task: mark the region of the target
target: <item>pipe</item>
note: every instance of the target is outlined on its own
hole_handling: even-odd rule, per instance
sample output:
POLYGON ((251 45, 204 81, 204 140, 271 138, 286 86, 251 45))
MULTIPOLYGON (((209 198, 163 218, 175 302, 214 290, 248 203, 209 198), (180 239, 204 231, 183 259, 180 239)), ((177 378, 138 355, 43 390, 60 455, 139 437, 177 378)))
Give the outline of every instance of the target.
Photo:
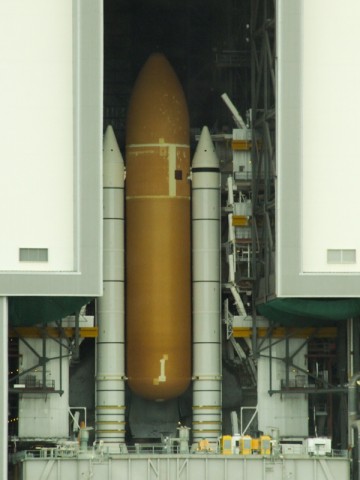
POLYGON ((80 356, 80 349, 79 351, 80 344, 80 340, 79 342, 80 336, 80 330, 79 323, 80 315, 80 311, 75 312, 75 328, 74 345, 74 349, 72 353, 72 357, 71 359, 73 363, 75 363, 79 362, 80 356))
POLYGON ((193 414, 193 442, 197 443, 206 438, 213 449, 217 444, 217 439, 222 433, 221 390, 221 308, 220 296, 221 292, 220 261, 220 176, 219 161, 216 155, 208 128, 204 127, 193 159, 192 170, 192 204, 193 266, 193 414))
POLYGON ((353 423, 357 420, 358 415, 357 402, 357 381, 360 380, 360 372, 358 372, 352 376, 349 382, 348 387, 348 437, 349 447, 353 446, 353 442, 352 427, 353 423))
POLYGON ((1 416, 0 429, 0 437, 1 441, 0 448, 0 478, 6 479, 8 471, 8 393, 8 322, 9 318, 8 303, 8 298, 0 295, 0 335, 1 355, 0 370, 1 374, 0 403, 0 412, 1 416))
POLYGON ((226 93, 222 93, 221 97, 229 109, 233 116, 234 121, 238 128, 245 129, 247 128, 241 116, 232 102, 226 93))
POLYGON ((353 467, 352 475, 352 479, 355 480, 360 480, 360 436, 359 438, 360 432, 360 421, 358 420, 351 425, 352 430, 354 433, 354 447, 352 451, 352 469, 353 467))

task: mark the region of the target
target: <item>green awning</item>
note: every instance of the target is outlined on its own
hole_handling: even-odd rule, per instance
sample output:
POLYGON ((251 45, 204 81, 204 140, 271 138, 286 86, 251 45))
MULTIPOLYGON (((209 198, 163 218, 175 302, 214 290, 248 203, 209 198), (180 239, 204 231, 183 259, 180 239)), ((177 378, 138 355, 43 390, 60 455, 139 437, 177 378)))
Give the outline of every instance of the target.
POLYGON ((321 326, 330 325, 334 322, 341 321, 351 318, 360 316, 360 299, 355 298, 343 299, 317 299, 279 298, 262 304, 258 305, 257 309, 259 313, 274 322, 282 325, 293 326, 321 326))
POLYGON ((91 300, 91 298, 81 297, 9 297, 9 320, 10 326, 31 326, 41 324, 45 324, 59 320, 67 316, 79 312, 81 308, 91 300))

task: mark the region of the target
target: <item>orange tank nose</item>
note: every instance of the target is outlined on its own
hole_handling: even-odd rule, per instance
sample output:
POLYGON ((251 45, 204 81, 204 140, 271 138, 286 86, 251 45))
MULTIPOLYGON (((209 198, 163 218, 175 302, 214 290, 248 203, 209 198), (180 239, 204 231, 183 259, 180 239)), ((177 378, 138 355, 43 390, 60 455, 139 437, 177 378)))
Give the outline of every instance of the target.
POLYGON ((170 64, 162 54, 152 54, 138 76, 130 102, 127 121, 126 144, 126 287, 127 373, 129 385, 133 392, 145 398, 160 401, 176 397, 185 391, 191 380, 191 321, 190 220, 190 188, 188 177, 190 168, 189 139, 189 117, 183 90, 170 64))

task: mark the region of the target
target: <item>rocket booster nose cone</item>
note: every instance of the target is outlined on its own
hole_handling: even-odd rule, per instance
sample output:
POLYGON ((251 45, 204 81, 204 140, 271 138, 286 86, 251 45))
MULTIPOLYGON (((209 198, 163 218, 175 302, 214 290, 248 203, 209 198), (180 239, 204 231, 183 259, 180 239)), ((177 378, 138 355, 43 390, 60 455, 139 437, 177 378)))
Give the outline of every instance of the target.
POLYGON ((115 134, 111 125, 109 125, 105 132, 103 143, 103 168, 104 186, 107 187, 111 186, 114 187, 123 187, 124 183, 124 163, 122 155, 116 139, 115 134))
POLYGON ((138 75, 132 94, 127 115, 126 144, 130 145, 142 143, 158 143, 160 138, 165 143, 189 144, 189 116, 185 96, 181 85, 172 67, 164 55, 159 53, 154 53, 148 59, 138 75))
POLYGON ((219 162, 211 137, 208 127, 204 126, 202 130, 196 150, 193 158, 192 167, 193 169, 200 168, 219 168, 219 162))
POLYGON ((123 158, 119 147, 116 139, 114 131, 110 124, 106 129, 104 137, 103 146, 104 157, 104 161, 109 162, 119 162, 124 164, 123 158))

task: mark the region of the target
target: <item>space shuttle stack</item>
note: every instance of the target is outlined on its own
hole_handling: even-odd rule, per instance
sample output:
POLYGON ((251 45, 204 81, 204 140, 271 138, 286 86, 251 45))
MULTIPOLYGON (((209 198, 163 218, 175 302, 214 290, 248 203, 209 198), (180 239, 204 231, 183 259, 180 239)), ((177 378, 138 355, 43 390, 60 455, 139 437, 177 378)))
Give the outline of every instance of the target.
MULTIPOLYGON (((126 215, 127 252, 126 256, 127 330, 126 347, 128 384, 133 393, 147 399, 159 402, 180 396, 188 387, 191 374, 191 355, 190 188, 188 180, 189 164, 189 121, 185 97, 175 73, 163 54, 152 54, 139 74, 130 103, 127 122, 126 147, 127 164, 126 215)), ((208 128, 204 127, 194 156, 192 170, 193 372, 193 422, 192 431, 194 444, 206 439, 213 450, 222 431, 221 376, 221 336, 220 219, 220 167, 208 128)), ((96 438, 118 450, 125 437, 125 416, 124 253, 124 163, 112 129, 108 127, 104 140, 104 292, 98 303, 99 330, 97 342, 97 373, 96 438)))
POLYGON ((220 270, 220 174, 219 163, 208 128, 204 127, 201 133, 198 145, 192 162, 192 220, 193 284, 193 424, 192 432, 194 444, 206 438, 211 447, 215 446, 222 431, 221 396, 221 314, 220 289, 221 285, 220 270))
POLYGON ((104 206, 103 219, 103 247, 104 251, 103 262, 103 295, 98 301, 98 336, 96 345, 97 351, 96 396, 96 439, 104 442, 110 450, 119 450, 119 444, 124 443, 125 435, 125 387, 124 380, 125 376, 124 313, 124 162, 113 131, 112 127, 108 126, 104 136, 103 173, 103 202, 104 206))

